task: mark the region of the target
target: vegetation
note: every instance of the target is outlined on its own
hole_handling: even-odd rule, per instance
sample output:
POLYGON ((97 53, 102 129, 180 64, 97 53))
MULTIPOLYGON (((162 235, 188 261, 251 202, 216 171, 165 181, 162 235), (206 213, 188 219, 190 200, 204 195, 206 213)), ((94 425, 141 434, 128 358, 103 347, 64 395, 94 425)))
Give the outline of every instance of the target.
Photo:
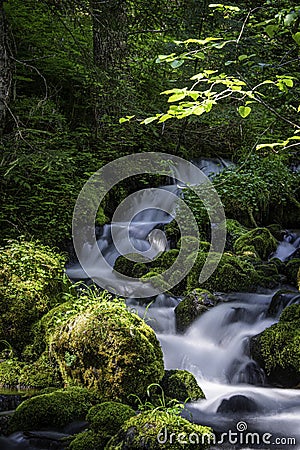
POLYGON ((98 390, 104 400, 118 400, 127 402, 130 394, 135 394, 142 397, 146 394, 147 386, 152 383, 159 382, 163 375, 164 369, 162 350, 153 330, 141 319, 136 315, 128 311, 124 302, 115 300, 114 302, 101 301, 93 307, 87 309, 71 318, 54 332, 51 343, 51 349, 58 363, 65 383, 81 385, 98 390))
POLYGON ((74 387, 70 388, 57 390, 53 392, 35 396, 25 401, 19 405, 14 414, 10 423, 11 431, 24 430, 32 430, 33 425, 35 429, 42 429, 48 427, 56 427, 60 429, 73 421, 83 419, 89 410, 95 404, 102 400, 101 399, 98 392, 94 392, 83 388, 74 387))
POLYGON ((107 450, 120 449, 126 446, 132 449, 148 449, 146 448, 157 449, 161 448, 170 449, 181 449, 183 444, 179 441, 183 437, 178 434, 184 432, 184 440, 187 440, 185 448, 189 449, 197 448, 202 450, 208 448, 209 438, 211 434, 211 428, 193 424, 186 420, 173 414, 169 414, 164 412, 157 411, 153 412, 143 413, 129 419, 122 427, 117 435, 110 440, 106 447, 107 450), (192 434, 196 438, 192 444, 188 440, 188 436, 192 434), (170 436, 173 432, 173 439, 170 443, 170 436), (159 444, 157 437, 159 434, 161 441, 159 444), (167 429, 167 437, 164 436, 167 429))
POLYGON ((299 351, 300 335, 299 329, 300 321, 300 304, 294 304, 284 310, 280 317, 279 323, 272 326, 253 339, 252 346, 252 353, 254 357, 266 371, 269 381, 277 385, 287 387, 297 387, 300 381, 300 355, 299 351))
POLYGON ((185 402, 189 400, 192 401, 198 400, 205 397, 205 396, 202 390, 198 385, 194 375, 189 372, 185 370, 167 370, 160 384, 161 384, 165 396, 176 400, 185 402))
MULTIPOLYGON (((174 285, 171 294, 182 298, 175 311, 177 331, 184 332, 195 319, 217 303, 214 292, 256 291, 258 287, 269 288, 287 283, 300 289, 299 249, 286 262, 271 258, 286 228, 299 229, 300 202, 299 141, 300 87, 299 83, 300 7, 296 2, 284 0, 244 1, 213 4, 203 0, 154 1, 46 0, 5 0, 0 2, 0 189, 1 198, 0 215, 0 386, 12 387, 55 388, 27 400, 18 407, 11 421, 11 430, 42 429, 49 426, 60 429, 72 421, 87 418, 91 428, 76 436, 69 445, 72 450, 90 449, 161 448, 155 438, 166 427, 170 433, 210 434, 211 430, 178 417, 185 401, 205 397, 191 373, 177 370, 165 372, 162 351, 154 331, 132 311, 128 310, 123 299, 80 283, 71 285, 64 273, 64 264, 75 260, 72 244, 72 215, 76 200, 84 184, 97 169, 122 156, 142 152, 163 152, 180 156, 190 161, 211 157, 234 162, 211 180, 225 209, 227 221, 227 238, 225 251, 214 274, 199 287, 199 276, 210 249, 211 232, 208 214, 202 202, 187 185, 183 190, 184 201, 190 207, 199 228, 199 238, 181 237, 176 221, 184 212, 177 208, 175 219, 164 227, 171 247, 152 261, 129 260, 123 254, 117 259, 114 269, 147 282, 153 274, 161 288, 166 287, 162 273, 175 262, 184 241, 199 249, 189 255, 197 260, 188 275, 178 283, 178 272, 174 271, 170 280, 174 285), (131 406, 136 406, 141 412, 138 416, 131 406)), ((299 340, 299 305, 291 305, 283 312, 278 323, 252 339, 252 354, 266 372, 269 382, 279 386, 295 387, 300 383, 299 340)), ((166 183, 166 176, 142 174, 115 185, 99 206, 95 221, 97 236, 111 219, 119 203, 136 190, 166 183)), ((289 295, 278 294, 270 306, 269 315, 277 318, 289 295)), ((163 448, 182 448, 181 442, 164 443, 163 448)), ((195 443, 198 449, 208 447, 208 437, 203 445, 195 443)))

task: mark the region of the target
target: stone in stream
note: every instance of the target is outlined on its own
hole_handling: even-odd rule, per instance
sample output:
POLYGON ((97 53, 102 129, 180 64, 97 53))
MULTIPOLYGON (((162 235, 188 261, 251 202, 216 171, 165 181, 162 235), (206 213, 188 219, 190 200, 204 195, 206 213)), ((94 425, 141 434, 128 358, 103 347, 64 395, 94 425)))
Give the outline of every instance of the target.
POLYGON ((279 322, 266 329, 261 333, 251 338, 250 345, 251 355, 265 371, 267 376, 267 380, 270 384, 278 387, 291 388, 298 388, 300 384, 300 350, 299 346, 300 332, 300 304, 293 304, 284 309, 280 317, 279 322))
POLYGON ((256 412, 258 411, 258 407, 255 402, 255 401, 243 395, 235 395, 227 399, 223 399, 219 406, 217 410, 217 413, 237 413, 256 412))
POLYGON ((296 303, 300 303, 300 296, 299 292, 290 290, 278 290, 280 291, 276 292, 272 298, 270 305, 267 311, 267 317, 278 317, 284 309, 285 308, 290 305, 296 303))

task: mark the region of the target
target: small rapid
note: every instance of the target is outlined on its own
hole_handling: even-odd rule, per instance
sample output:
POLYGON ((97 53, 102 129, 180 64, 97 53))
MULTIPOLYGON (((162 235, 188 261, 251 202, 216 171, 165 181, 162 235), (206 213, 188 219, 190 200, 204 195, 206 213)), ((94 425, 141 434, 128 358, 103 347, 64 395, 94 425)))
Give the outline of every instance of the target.
MULTIPOLYGON (((300 448, 300 391, 293 389, 281 389, 268 386, 264 372, 250 356, 250 338, 260 333, 265 329, 278 321, 277 317, 270 317, 269 310, 275 291, 264 293, 235 293, 224 296, 223 301, 205 313, 190 326, 184 334, 178 334, 176 330, 175 309, 180 299, 161 297, 146 307, 141 305, 137 300, 128 300, 128 305, 139 313, 156 332, 163 350, 166 369, 184 369, 193 372, 207 399, 187 404, 185 415, 197 423, 211 426, 218 435, 229 430, 236 431, 236 424, 242 421, 246 423, 250 431, 262 434, 270 433, 274 441, 290 437, 297 440, 299 447, 294 445, 281 447, 272 444, 272 448, 300 448)), ((215 449, 247 449, 242 444, 228 446, 225 441, 220 447, 216 446, 215 449)), ((290 303, 290 299, 285 305, 281 305, 280 311, 290 303)), ((252 448, 268 448, 260 445, 252 448)), ((294 292, 295 302, 299 296, 294 292)))

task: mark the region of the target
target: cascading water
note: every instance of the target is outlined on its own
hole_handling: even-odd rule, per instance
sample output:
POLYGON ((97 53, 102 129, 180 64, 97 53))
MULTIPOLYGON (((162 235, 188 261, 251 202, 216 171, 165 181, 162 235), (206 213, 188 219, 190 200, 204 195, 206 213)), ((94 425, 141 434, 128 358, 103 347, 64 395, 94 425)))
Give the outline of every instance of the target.
MULTIPOLYGON (((259 432, 261 436, 268 433, 272 434, 272 443, 277 439, 293 438, 297 440, 299 446, 282 446, 273 444, 271 448, 300 448, 300 394, 299 390, 271 388, 265 384, 265 375, 256 362, 251 359, 249 352, 249 339, 274 323, 279 319, 270 318, 268 312, 274 292, 265 294, 242 293, 228 294, 221 303, 205 313, 189 327, 185 334, 176 334, 174 310, 179 300, 163 295, 147 308, 141 306, 137 300, 128 300, 128 305, 136 310, 154 328, 161 343, 164 355, 166 369, 186 369, 193 373, 208 398, 187 406, 186 416, 196 422, 210 426, 219 434, 230 430, 237 431, 235 425, 241 421, 245 422, 251 432, 259 432)), ((219 449, 251 448, 240 445, 226 444, 226 438, 223 445, 212 448, 219 449)), ((261 445, 252 447, 269 449, 261 445)), ((281 309, 291 303, 289 300, 281 309)), ((300 298, 295 294, 295 301, 300 298)))
POLYGON ((281 261, 285 261, 293 257, 300 248, 300 232, 298 231, 286 231, 286 232, 283 237, 283 241, 279 244, 278 248, 272 256, 272 258, 277 258, 281 260, 281 261))
MULTIPOLYGON (((216 445, 213 449, 244 449, 259 448, 267 450, 274 448, 282 450, 287 448, 300 449, 300 392, 296 390, 272 388, 265 384, 265 374, 250 356, 249 343, 252 336, 256 335, 277 321, 281 310, 293 301, 282 302, 276 314, 270 317, 269 310, 274 292, 255 294, 239 293, 226 295, 221 303, 202 315, 184 334, 176 333, 175 308, 181 299, 161 294, 150 304, 146 301, 143 305, 138 299, 130 298, 130 293, 124 289, 128 307, 134 310, 154 328, 161 343, 167 369, 179 368, 188 370, 194 374, 205 393, 207 399, 187 405, 185 414, 195 422, 210 426, 218 433, 236 430, 236 424, 242 420, 251 432, 271 433, 273 441, 270 445, 242 445, 241 443, 216 445), (274 445, 277 437, 297 439, 299 445, 274 445)), ((108 285, 117 276, 112 269, 118 257, 129 252, 125 244, 118 249, 114 246, 112 236, 117 237, 117 242, 122 242, 125 230, 129 234, 130 240, 134 248, 141 251, 149 250, 149 259, 154 258, 169 246, 159 229, 172 219, 172 215, 165 212, 159 196, 154 198, 151 204, 145 204, 142 193, 138 203, 144 206, 144 212, 138 212, 130 223, 114 223, 104 227, 102 235, 97 244, 110 268, 90 259, 90 250, 88 242, 83 252, 91 267, 90 273, 105 270, 108 285)), ((283 241, 272 256, 284 260, 290 258, 300 246, 300 236, 296 233, 286 233, 283 241)), ((229 165, 224 161, 201 160, 196 163, 207 175, 218 173, 229 165)), ((84 279, 88 278, 79 265, 68 268, 67 273, 71 279, 84 279)), ((163 188, 178 195, 183 186, 176 184, 163 188)), ((190 179, 191 184, 198 182, 190 179)))

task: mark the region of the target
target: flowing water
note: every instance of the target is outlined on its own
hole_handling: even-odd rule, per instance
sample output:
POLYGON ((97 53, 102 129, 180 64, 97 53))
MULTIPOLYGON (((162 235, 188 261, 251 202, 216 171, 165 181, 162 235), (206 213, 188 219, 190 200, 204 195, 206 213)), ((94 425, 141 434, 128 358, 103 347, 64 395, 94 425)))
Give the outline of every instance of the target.
MULTIPOLYGON (((151 303, 128 297, 132 294, 123 287, 129 308, 136 311, 156 332, 163 350, 166 369, 186 369, 193 373, 206 396, 206 400, 191 403, 186 406, 184 415, 197 423, 211 426, 216 434, 216 443, 211 447, 216 450, 225 449, 232 450, 237 449, 250 450, 256 448, 267 450, 274 449, 280 450, 289 449, 300 450, 300 390, 273 388, 267 385, 265 374, 250 356, 250 339, 277 321, 283 308, 294 302, 300 302, 299 295, 291 293, 282 296, 272 317, 268 311, 275 292, 255 293, 238 293, 223 295, 220 303, 206 312, 190 326, 183 335, 176 332, 175 308, 182 299, 160 294, 151 303), (287 445, 288 439, 295 439, 297 444, 287 445)), ((162 205, 159 196, 155 196, 148 205, 141 193, 141 197, 137 196, 133 208, 133 220, 129 223, 115 222, 110 225, 105 225, 97 244, 103 255, 103 260, 90 258, 94 253, 89 243, 84 246, 83 255, 89 262, 89 274, 96 276, 100 271, 102 279, 104 272, 108 285, 117 278, 112 268, 117 258, 122 254, 130 253, 132 247, 128 246, 128 241, 138 251, 147 252, 150 259, 168 248, 168 243, 160 229, 173 218, 172 204, 162 205), (112 235, 125 244, 117 249, 113 242, 112 235), (134 215, 134 207, 140 208, 141 203, 145 210, 134 215)), ((0 438, 0 449, 54 448, 60 437, 59 433, 47 434, 47 439, 52 441, 52 447, 34 447, 22 433, 17 433, 9 438, 0 438)), ((272 256, 286 261, 295 255, 300 246, 300 237, 298 232, 287 232, 277 250, 272 256)), ((209 176, 214 173, 218 173, 229 166, 229 162, 221 160, 206 160, 202 159, 194 163, 209 176)), ((89 278, 78 263, 67 269, 67 273, 72 280, 89 278)), ((178 195, 182 187, 175 181, 173 185, 164 187, 165 190, 178 195)), ((46 438, 38 434, 39 445, 46 438)), ((38 437, 32 436, 32 443, 38 437)), ((198 181, 191 179, 191 184, 198 181)))
MULTIPOLYGON (((249 349, 249 339, 274 323, 279 319, 269 317, 268 311, 274 292, 264 294, 242 293, 228 294, 222 303, 205 313, 191 325, 184 334, 176 334, 175 315, 174 310, 179 300, 162 295, 146 309, 137 300, 129 299, 127 304, 136 309, 155 330, 163 350, 166 369, 186 369, 194 374, 199 384, 204 391, 207 399, 194 402, 188 406, 185 415, 197 423, 211 426, 217 434, 217 443, 221 434, 229 431, 236 432, 241 422, 248 427, 248 443, 261 444, 252 447, 267 449, 300 448, 300 390, 272 388, 266 384, 265 374, 250 356, 249 349), (290 446, 281 444, 288 438, 295 438, 299 444, 290 446), (272 443, 267 445, 262 441, 263 437, 272 443), (280 443, 276 446, 276 439, 280 439, 280 443), (251 434, 257 432, 259 437, 251 434)), ((222 445, 213 448, 221 449, 250 448, 242 446, 239 434, 237 445, 224 436, 222 445)), ((295 301, 300 302, 299 295, 295 292, 295 301)), ((292 302, 288 299, 285 306, 292 302)))
MULTIPOLYGON (((156 332, 163 350, 166 369, 186 369, 193 373, 206 395, 206 399, 187 405, 185 415, 198 423, 211 426, 217 434, 216 442, 220 441, 222 433, 237 432, 236 443, 232 442, 227 435, 223 437, 222 444, 215 443, 214 449, 239 449, 248 450, 253 448, 268 449, 300 449, 300 390, 273 388, 267 385, 264 372, 250 356, 250 338, 258 334, 277 321, 283 308, 300 299, 292 294, 278 304, 276 317, 270 317, 268 311, 274 292, 264 293, 242 293, 228 294, 219 305, 211 309, 194 322, 184 334, 177 334, 174 310, 181 299, 161 294, 151 303, 133 298, 127 298, 127 305, 145 319, 156 332), (288 439, 297 440, 298 444, 288 445, 288 439), (248 437, 247 445, 242 440, 248 437)), ((156 197, 151 209, 148 204, 146 211, 137 214, 130 224, 115 223, 104 227, 103 233, 97 243, 112 268, 119 255, 128 253, 126 245, 119 252, 112 243, 112 228, 122 242, 123 226, 129 228, 130 239, 136 249, 141 251, 152 250, 151 258, 169 247, 159 232, 163 225, 172 220, 172 216, 159 210, 162 206, 160 197, 156 197)), ((300 246, 300 235, 296 232, 286 232, 276 251, 272 256, 286 261, 295 255, 300 246)), ((230 165, 228 161, 201 159, 194 163, 209 176, 219 172, 230 165)), ((73 279, 86 278, 78 264, 70 268, 67 273, 73 279)), ((177 194, 182 186, 175 181, 174 185, 163 188, 177 194)), ((113 275, 113 271, 108 269, 107 276, 109 281, 113 275)), ((97 260, 98 267, 94 270, 104 270, 97 260)), ((143 204, 144 200, 142 195, 137 203, 143 204)), ((85 258, 89 257, 88 243, 85 258)), ((96 266, 96 261, 91 261, 91 266, 96 266)), ((123 292, 129 297, 131 292, 123 292)), ((192 179, 191 184, 198 182, 192 179)))

